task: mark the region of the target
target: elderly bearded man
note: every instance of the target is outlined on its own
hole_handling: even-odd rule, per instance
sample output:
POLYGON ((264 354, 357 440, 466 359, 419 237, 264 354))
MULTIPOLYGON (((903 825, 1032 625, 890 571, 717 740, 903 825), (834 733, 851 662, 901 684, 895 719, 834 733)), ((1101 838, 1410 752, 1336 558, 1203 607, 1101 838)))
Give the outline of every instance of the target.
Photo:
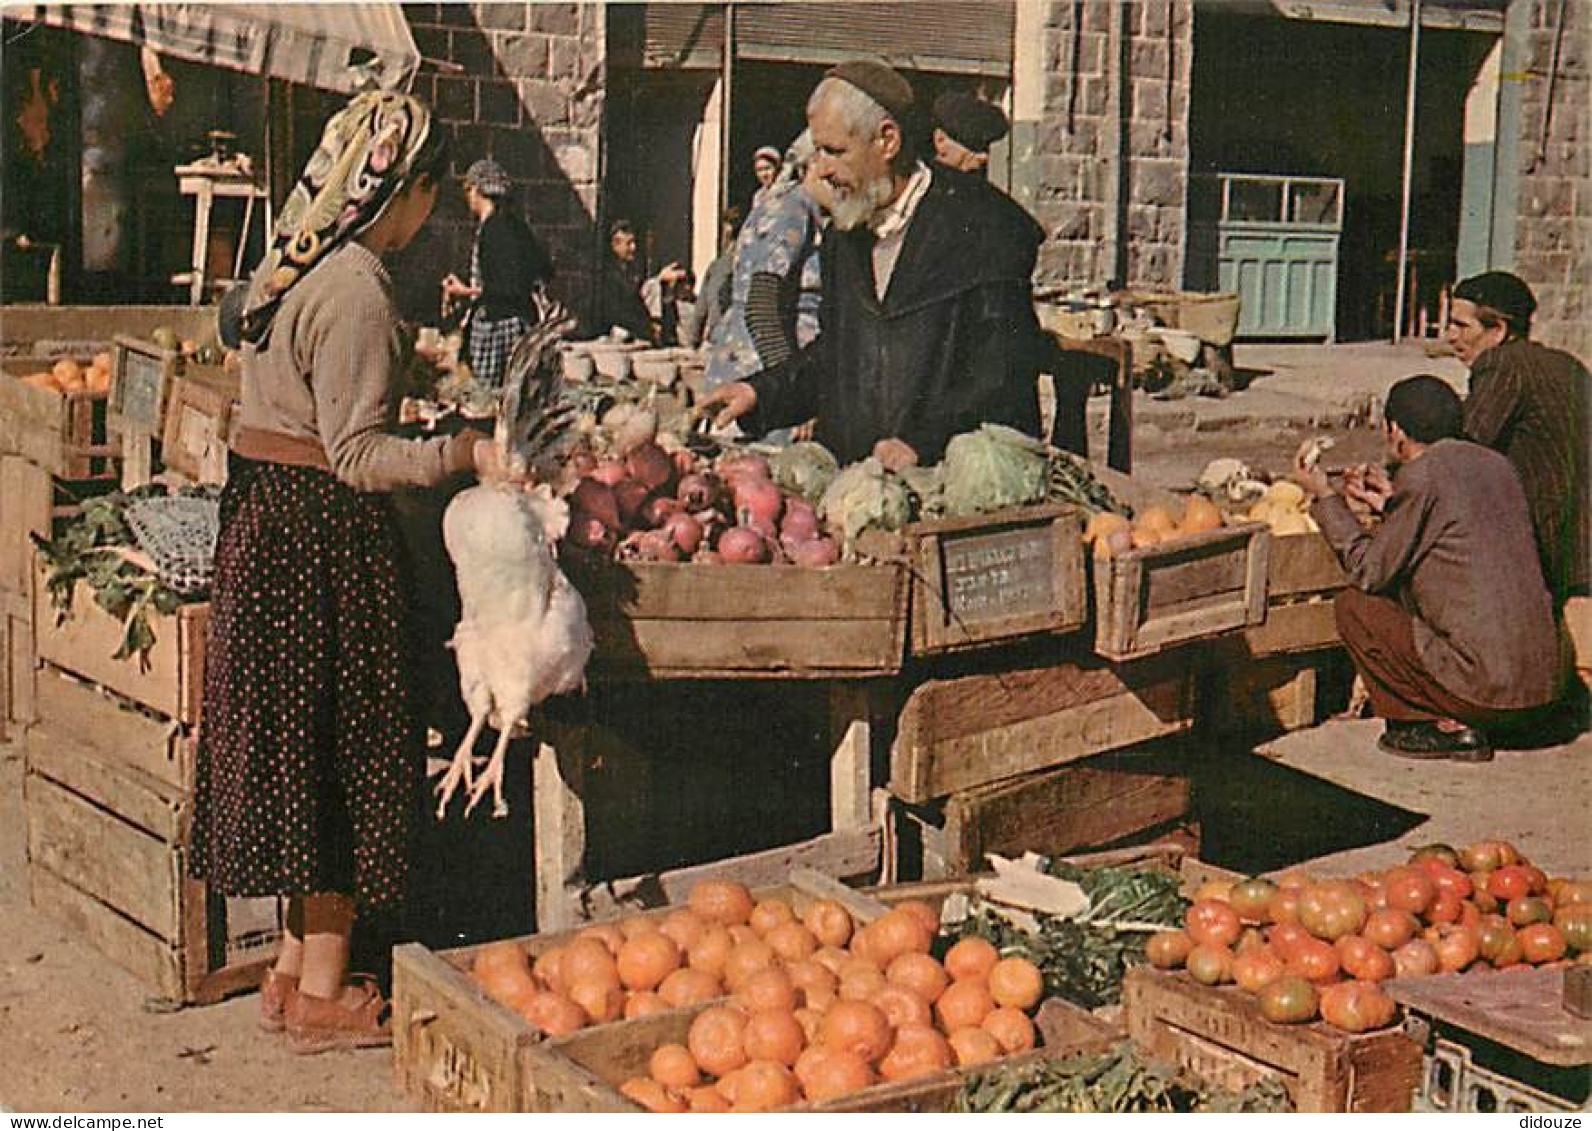
POLYGON ((704 400, 704 407, 717 408, 720 427, 742 416, 756 433, 817 417, 815 436, 845 464, 873 454, 891 468, 938 461, 949 438, 988 421, 1038 433, 1036 378, 1040 333, 1031 302, 1030 281, 1042 232, 1022 208, 975 177, 920 162, 910 148, 913 90, 899 74, 879 62, 852 61, 833 68, 808 99, 807 120, 816 147, 815 172, 831 193, 831 229, 821 249, 822 301, 819 336, 791 358, 745 380, 723 385, 704 400))

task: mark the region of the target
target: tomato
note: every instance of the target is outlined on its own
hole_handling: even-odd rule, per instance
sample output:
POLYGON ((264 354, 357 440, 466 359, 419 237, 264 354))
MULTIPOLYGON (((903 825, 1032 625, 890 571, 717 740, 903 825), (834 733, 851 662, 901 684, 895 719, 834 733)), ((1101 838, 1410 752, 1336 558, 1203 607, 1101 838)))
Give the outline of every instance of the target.
POLYGON ((1467 900, 1461 903, 1461 914, 1458 921, 1461 926, 1472 927, 1479 926, 1482 914, 1479 908, 1472 902, 1467 900))
POLYGON ((1585 953, 1592 949, 1592 904, 1580 903, 1572 903, 1560 907, 1553 915, 1552 923, 1563 935, 1569 948, 1578 953, 1585 953))
POLYGON ((1437 886, 1431 875, 1417 867, 1394 868, 1387 873, 1384 885, 1388 907, 1418 915, 1424 912, 1437 896, 1437 886))
POLYGON ((1461 972, 1480 956, 1479 929, 1466 927, 1449 926, 1439 928, 1439 937, 1434 949, 1437 957, 1439 969, 1443 972, 1461 972))
POLYGON ((1277 890, 1277 886, 1264 878, 1250 878, 1233 885, 1229 897, 1229 902, 1241 919, 1247 922, 1262 923, 1267 921, 1268 907, 1277 890))
POLYGON ((1287 871, 1278 876, 1275 882, 1280 889, 1300 891, 1314 883, 1315 879, 1312 874, 1305 870, 1295 868, 1287 871))
POLYGON ((1493 896, 1503 902, 1531 894, 1534 877, 1532 873, 1536 870, 1517 865, 1498 868, 1489 877, 1487 891, 1493 896))
POLYGON ((1500 841, 1478 841, 1458 851, 1458 866, 1467 871, 1489 871, 1519 863, 1519 854, 1510 843, 1500 841))
POLYGON ((1417 864, 1427 859, 1434 859, 1446 866, 1453 867, 1458 864, 1458 854, 1455 849, 1446 844, 1436 843, 1417 848, 1410 857, 1410 864, 1417 864))
POLYGON ((1415 936, 1420 924, 1410 912, 1390 909, 1371 912, 1362 930, 1363 936, 1377 946, 1390 950, 1399 947, 1415 936))
POLYGON ((1373 984, 1359 980, 1321 988, 1319 998, 1319 1008, 1323 1020, 1336 1027, 1352 1033, 1360 1033, 1387 1026, 1392 1023, 1396 1010, 1395 1002, 1373 984))
POLYGON ((1447 894, 1459 899, 1464 899, 1472 895, 1474 888, 1470 877, 1457 869, 1435 869, 1430 874, 1436 886, 1439 896, 1447 894))
POLYGON ((1225 947, 1198 943, 1189 953, 1186 964, 1189 974, 1204 985, 1215 985, 1231 981, 1235 956, 1225 947))
POLYGON ((1188 910, 1185 923, 1189 936, 1195 943, 1226 948, 1236 942, 1242 930, 1242 925, 1237 913, 1229 903, 1215 900, 1198 900, 1188 910))
POLYGON ((1230 893, 1233 886, 1232 881, 1208 880, 1199 885, 1193 896, 1194 902, 1207 901, 1230 902, 1230 893))
POLYGON ((1563 958, 1567 952, 1567 941, 1559 929, 1550 924, 1537 923, 1522 928, 1517 934, 1525 962, 1535 965, 1553 962, 1563 958))
POLYGON ((1534 923, 1549 922, 1553 916, 1553 909, 1545 899, 1533 896, 1522 896, 1510 900, 1507 905, 1505 914, 1509 922, 1516 927, 1526 926, 1534 923))
POLYGON ((1241 988, 1250 993, 1259 993, 1261 989, 1285 975, 1286 969, 1284 962, 1270 948, 1238 954, 1234 961, 1232 971, 1233 980, 1241 988))
POLYGON ((1270 1021, 1280 1023, 1300 1023, 1312 1020, 1318 1014, 1319 998, 1316 988, 1308 980, 1286 974, 1262 988, 1258 996, 1258 1005, 1263 1016, 1270 1021))
POLYGON ((1351 935, 1339 939, 1336 945, 1343 971, 1353 979, 1376 982, 1392 977, 1395 971, 1393 961, 1387 951, 1361 936, 1351 935))
POLYGON ((1414 939, 1392 952, 1397 977, 1409 977, 1429 975, 1436 972, 1438 965, 1436 952, 1432 945, 1423 939, 1414 939))
POLYGON ((1555 906, 1561 907, 1567 905, 1592 904, 1592 881, 1580 880, 1565 880, 1554 895, 1555 906))
POLYGON ((1185 931, 1173 930, 1155 932, 1147 942, 1145 950, 1148 961, 1158 969, 1177 969, 1183 967, 1195 944, 1185 931))
POLYGON ((1429 922, 1435 924, 1453 923, 1458 921, 1463 911, 1463 905, 1461 900, 1449 893, 1440 893, 1438 897, 1427 910, 1426 917, 1429 922))
POLYGON ((1294 947, 1300 942, 1311 937, 1305 929, 1297 923, 1279 923, 1271 928, 1269 934, 1269 944, 1278 955, 1285 960, 1290 956, 1294 947))
POLYGON ((1327 881, 1307 888, 1301 895, 1299 905, 1299 921, 1313 936, 1330 941, 1360 931, 1367 917, 1364 895, 1356 884, 1350 881, 1327 881))
POLYGON ((1480 957, 1498 969, 1521 961, 1521 953, 1514 929, 1504 920, 1496 916, 1487 916, 1478 929, 1478 946, 1480 957))
POLYGON ((1326 981, 1336 976, 1341 965, 1338 953, 1331 944, 1319 939, 1307 937, 1297 942, 1286 959, 1286 966, 1289 973, 1314 982, 1326 981))
POLYGON ((1259 928, 1246 925, 1233 949, 1236 954, 1243 954, 1267 946, 1266 939, 1259 928))
POLYGON ((1299 889, 1279 887, 1268 905, 1267 916, 1270 922, 1278 924, 1297 923, 1298 917, 1299 889))

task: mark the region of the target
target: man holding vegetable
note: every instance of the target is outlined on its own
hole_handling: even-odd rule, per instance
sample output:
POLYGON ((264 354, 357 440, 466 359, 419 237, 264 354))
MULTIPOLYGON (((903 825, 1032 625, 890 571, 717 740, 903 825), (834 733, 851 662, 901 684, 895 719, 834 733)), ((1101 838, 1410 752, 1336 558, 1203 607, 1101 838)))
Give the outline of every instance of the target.
POLYGON ((1485 729, 1520 722, 1556 699, 1563 670, 1552 601, 1538 566, 1526 497, 1516 474, 1504 456, 1465 439, 1459 397, 1442 379, 1422 375, 1396 382, 1385 399, 1384 428, 1389 463, 1396 469, 1390 485, 1365 477, 1346 477, 1342 495, 1334 490, 1325 471, 1307 461, 1302 447, 1294 477, 1313 499, 1311 514, 1344 565, 1351 584, 1335 600, 1338 631, 1369 691, 1373 713, 1387 721, 1381 749, 1401 757, 1479 762, 1493 758, 1485 729), (1344 494, 1385 515, 1373 532, 1361 527, 1344 494))
POLYGON ((1038 434, 1036 379, 1040 335, 1030 296, 1030 280, 1043 232, 1021 207, 969 174, 920 162, 912 150, 913 91, 904 78, 883 63, 858 59, 832 68, 810 96, 806 115, 816 148, 815 173, 832 195, 831 227, 820 252, 823 300, 817 338, 786 361, 713 391, 703 402, 721 427, 746 415, 752 431, 761 432, 817 417, 816 436, 844 464, 873 455, 891 469, 939 460, 950 437, 990 421, 1038 434))

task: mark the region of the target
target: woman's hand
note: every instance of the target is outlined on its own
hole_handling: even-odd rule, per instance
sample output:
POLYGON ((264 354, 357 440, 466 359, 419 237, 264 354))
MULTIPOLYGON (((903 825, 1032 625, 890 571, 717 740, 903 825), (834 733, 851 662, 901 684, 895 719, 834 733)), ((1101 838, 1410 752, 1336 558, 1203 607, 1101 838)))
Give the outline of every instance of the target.
POLYGON ((442 291, 445 297, 476 297, 478 293, 477 289, 466 284, 453 273, 450 273, 442 279, 442 291))

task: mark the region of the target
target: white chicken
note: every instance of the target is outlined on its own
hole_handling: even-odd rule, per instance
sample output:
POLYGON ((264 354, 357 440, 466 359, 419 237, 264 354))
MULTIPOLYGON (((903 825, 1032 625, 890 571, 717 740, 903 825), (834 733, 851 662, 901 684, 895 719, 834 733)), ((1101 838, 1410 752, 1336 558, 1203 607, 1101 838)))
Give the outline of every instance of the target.
MULTIPOLYGON (((456 570, 463 614, 450 643, 456 652, 462 695, 470 716, 468 731, 438 784, 438 820, 461 783, 468 793, 467 816, 490 788, 496 818, 509 812, 502 795, 503 762, 511 735, 536 705, 552 696, 584 689, 584 670, 594 646, 583 597, 559 569, 555 550, 569 523, 568 506, 545 484, 529 489, 511 482, 484 482, 460 493, 449 505, 443 519, 444 542, 456 570), (498 729, 498 740, 484 771, 475 778, 472 761, 475 742, 488 723, 498 729)), ((526 335, 508 363, 508 390, 494 434, 500 463, 518 478, 555 460, 574 416, 563 400, 556 345, 574 322, 558 307, 526 335)))

